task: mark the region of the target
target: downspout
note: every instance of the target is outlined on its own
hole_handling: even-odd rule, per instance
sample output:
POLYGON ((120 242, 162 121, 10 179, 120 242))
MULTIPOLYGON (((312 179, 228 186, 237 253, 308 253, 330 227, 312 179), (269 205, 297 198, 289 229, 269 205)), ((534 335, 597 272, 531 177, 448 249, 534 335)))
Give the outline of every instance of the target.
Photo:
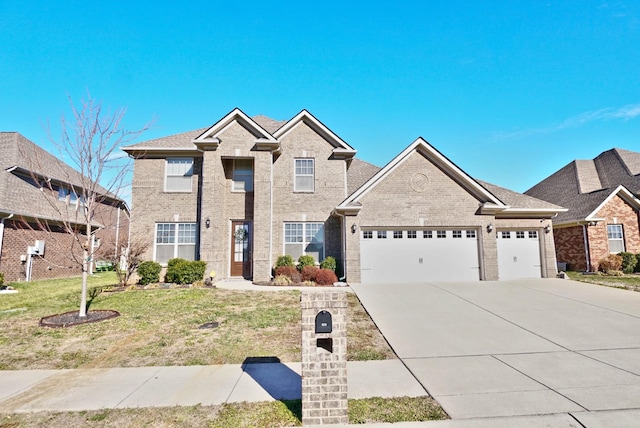
POLYGON ((15 215, 12 213, 8 215, 10 216, 5 217, 0 220, 0 265, 1 267, 2 259, 2 258, 3 238, 4 236, 4 221, 11 218, 15 215))
POLYGON ((116 229, 115 238, 114 259, 118 256, 119 240, 120 217, 121 210, 120 206, 118 206, 117 217, 116 229))
POLYGON ((269 230, 269 274, 271 279, 273 279, 272 271, 273 263, 273 256, 272 252, 273 240, 273 162, 274 164, 273 157, 273 152, 271 152, 272 158, 270 162, 270 207, 269 230))
POLYGON ((583 230, 583 236, 585 252, 586 263, 586 267, 587 267, 586 271, 589 272, 591 271, 590 258, 588 241, 587 232, 587 225, 583 224, 582 226, 583 230))

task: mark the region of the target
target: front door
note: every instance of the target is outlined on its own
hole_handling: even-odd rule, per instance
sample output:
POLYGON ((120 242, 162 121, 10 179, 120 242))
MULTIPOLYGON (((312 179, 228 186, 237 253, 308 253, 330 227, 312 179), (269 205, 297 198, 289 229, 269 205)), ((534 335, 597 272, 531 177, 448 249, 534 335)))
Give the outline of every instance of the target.
POLYGON ((252 248, 251 223, 246 221, 233 221, 231 231, 231 261, 230 276, 235 277, 243 277, 249 279, 252 277, 252 248))

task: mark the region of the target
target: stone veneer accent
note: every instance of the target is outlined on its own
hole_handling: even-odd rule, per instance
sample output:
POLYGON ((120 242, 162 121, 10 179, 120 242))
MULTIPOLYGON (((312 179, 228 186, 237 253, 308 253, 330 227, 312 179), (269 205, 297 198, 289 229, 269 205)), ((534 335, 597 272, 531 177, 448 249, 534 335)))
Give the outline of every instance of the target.
POLYGON ((347 299, 346 292, 337 290, 317 291, 304 291, 301 296, 302 325, 302 425, 348 424, 347 375, 347 334, 346 330, 347 310, 347 299), (315 333, 315 320, 318 313, 323 310, 328 311, 332 317, 332 333, 315 333), (331 340, 330 350, 318 346, 318 340, 331 340))

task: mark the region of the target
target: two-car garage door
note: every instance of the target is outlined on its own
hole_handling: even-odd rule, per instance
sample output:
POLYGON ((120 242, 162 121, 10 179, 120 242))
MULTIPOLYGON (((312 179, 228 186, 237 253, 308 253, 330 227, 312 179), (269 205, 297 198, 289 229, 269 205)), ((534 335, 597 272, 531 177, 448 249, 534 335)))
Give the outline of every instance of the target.
POLYGON ((477 231, 473 230, 362 230, 360 238, 361 264, 361 283, 397 283, 435 281, 478 281, 480 274, 477 231))
MULTIPOLYGON (((361 267, 361 283, 398 283, 436 281, 478 281, 480 277, 480 263, 478 231, 474 229, 443 229, 439 230, 362 230, 360 237, 361 267)), ((540 238, 537 231, 501 230, 496 233, 499 280, 505 280, 519 278, 541 278, 540 238)))

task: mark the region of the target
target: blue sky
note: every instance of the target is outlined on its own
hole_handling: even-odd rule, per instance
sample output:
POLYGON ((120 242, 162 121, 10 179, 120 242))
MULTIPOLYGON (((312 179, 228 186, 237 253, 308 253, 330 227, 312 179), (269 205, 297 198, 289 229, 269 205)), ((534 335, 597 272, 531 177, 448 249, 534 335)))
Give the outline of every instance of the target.
POLYGON ((304 107, 358 151, 358 157, 382 167, 420 135, 473 177, 522 192, 574 159, 589 159, 614 146, 640 152, 640 1, 448 1, 288 2, 147 1, 119 2, 0 0, 0 131, 17 131, 48 149, 43 123, 50 122, 55 133, 61 114, 68 114, 67 93, 78 102, 88 91, 108 108, 127 107, 125 126, 136 130, 155 117, 155 124, 139 141, 209 126, 237 106, 249 115, 263 114, 278 120, 290 119, 304 107))

